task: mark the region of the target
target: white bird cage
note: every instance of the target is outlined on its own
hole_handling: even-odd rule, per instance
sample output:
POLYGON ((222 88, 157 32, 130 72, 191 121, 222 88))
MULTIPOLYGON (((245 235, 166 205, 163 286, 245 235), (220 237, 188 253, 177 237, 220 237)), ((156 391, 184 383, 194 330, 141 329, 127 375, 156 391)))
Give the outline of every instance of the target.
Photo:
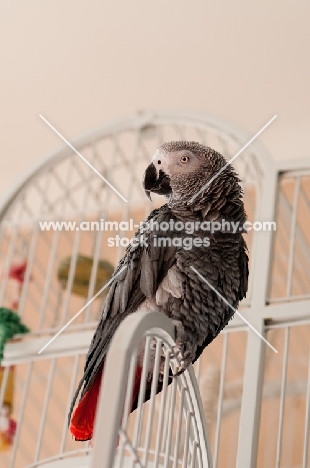
POLYGON ((129 317, 119 328, 111 347, 107 361, 103 383, 103 390, 98 410, 98 419, 95 431, 94 454, 91 466, 97 468, 114 466, 119 468, 134 466, 142 468, 146 466, 153 467, 191 467, 208 468, 212 466, 210 449, 208 443, 201 400, 192 367, 189 371, 177 378, 169 377, 170 368, 174 374, 179 368, 178 358, 174 356, 174 326, 163 314, 156 313, 146 314, 142 311, 129 317), (136 412, 129 419, 137 362, 138 350, 142 342, 145 350, 136 412), (152 386, 148 403, 143 404, 148 376, 149 362, 154 358, 154 366, 152 386), (156 396, 156 389, 159 375, 162 379, 162 392, 156 396))
MULTIPOLYGON (((114 453, 118 432, 120 436, 115 466, 119 466, 122 453, 130 466, 207 467, 210 443, 214 467, 307 467, 309 462, 310 392, 310 214, 310 160, 297 158, 276 163, 255 140, 233 162, 242 181, 249 221, 277 221, 277 232, 250 231, 246 238, 250 253, 250 289, 239 310, 278 350, 275 355, 240 318, 235 317, 220 335, 205 351, 194 368, 201 392, 198 396, 193 370, 176 379, 164 391, 132 415, 117 426, 119 413, 108 422, 98 417, 98 433, 104 433, 111 444, 102 446, 96 434, 94 451, 87 443, 74 442, 67 431, 67 415, 71 399, 81 375, 85 357, 102 305, 102 297, 95 299, 41 355, 37 352, 96 294, 98 271, 102 260, 117 264, 125 247, 107 248, 107 239, 112 234, 101 230, 40 230, 39 221, 117 221, 133 219, 137 224, 160 202, 158 198, 152 203, 147 200, 141 186, 142 175, 158 145, 167 140, 194 140, 213 147, 229 160, 245 145, 252 136, 221 119, 199 114, 168 112, 141 113, 103 126, 70 143, 130 202, 125 204, 67 145, 52 153, 23 179, 5 200, 0 214, 1 224, 0 250, 3 261, 0 285, 0 305, 11 305, 15 293, 8 271, 17 258, 26 260, 27 268, 20 295, 18 312, 32 332, 7 346, 2 364, 1 405, 5 397, 11 370, 14 365, 14 394, 13 417, 18 423, 13 445, 0 453, 0 468, 96 466, 97 454, 114 453), (75 294, 75 276, 81 256, 91 257, 86 292, 83 296, 75 294), (60 263, 67 258, 66 282, 61 284, 57 278, 60 263), (179 443, 177 438, 178 414, 183 422, 179 443), (152 429, 147 429, 147 417, 150 413, 152 429), (180 402, 183 387, 187 397, 180 402), (205 434, 204 417, 208 433, 208 441, 205 434), (151 433, 150 442, 144 438, 151 433), (163 432, 158 440, 160 426, 163 432), (177 443, 183 448, 178 452, 177 443)), ((167 353, 171 345, 172 333, 167 323, 159 320, 155 327, 148 324, 138 335, 134 323, 128 332, 134 337, 130 355, 126 357, 124 371, 130 376, 130 361, 135 358, 135 344, 145 336, 153 336, 162 352, 167 353)), ((114 231, 111 236, 130 237, 134 232, 114 231)))

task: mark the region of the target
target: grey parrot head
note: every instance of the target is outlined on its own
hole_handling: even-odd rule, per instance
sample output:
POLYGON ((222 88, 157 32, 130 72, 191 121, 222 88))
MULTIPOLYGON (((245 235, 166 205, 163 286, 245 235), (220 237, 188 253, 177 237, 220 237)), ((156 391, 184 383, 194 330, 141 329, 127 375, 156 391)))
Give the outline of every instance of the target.
MULTIPOLYGON (((192 211, 203 210, 209 212, 210 218, 216 218, 220 211, 226 211, 224 205, 233 204, 235 208, 240 207, 239 216, 245 217, 242 199, 242 190, 239 184, 240 180, 234 169, 221 154, 211 148, 194 141, 172 141, 163 144, 157 148, 151 163, 146 169, 143 179, 143 185, 146 195, 150 198, 151 192, 166 196, 171 207, 179 210, 183 207, 192 211), (221 169, 223 170, 212 180, 211 180, 221 169)), ((232 213, 232 205, 228 211, 232 213)))

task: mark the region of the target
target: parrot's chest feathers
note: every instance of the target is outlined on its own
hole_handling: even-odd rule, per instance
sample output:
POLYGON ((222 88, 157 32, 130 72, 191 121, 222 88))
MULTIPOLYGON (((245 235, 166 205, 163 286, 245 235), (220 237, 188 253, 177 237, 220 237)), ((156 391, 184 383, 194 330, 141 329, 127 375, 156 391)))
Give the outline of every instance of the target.
POLYGON ((180 272, 175 265, 169 269, 167 274, 159 285, 155 294, 152 298, 147 298, 137 309, 137 311, 154 312, 162 312, 164 307, 168 302, 169 296, 173 296, 175 298, 183 298, 182 277, 180 272))
POLYGON ((180 272, 175 265, 169 269, 167 274, 157 289, 155 296, 155 301, 158 306, 162 306, 167 303, 170 294, 171 295, 176 298, 182 298, 184 293, 182 286, 182 276, 180 272))

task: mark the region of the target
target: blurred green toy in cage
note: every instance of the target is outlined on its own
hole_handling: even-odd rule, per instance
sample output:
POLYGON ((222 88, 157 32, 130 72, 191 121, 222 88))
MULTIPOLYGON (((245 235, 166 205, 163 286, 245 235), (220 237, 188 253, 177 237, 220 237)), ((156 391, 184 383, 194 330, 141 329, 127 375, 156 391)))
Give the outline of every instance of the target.
POLYGON ((22 323, 19 315, 15 312, 10 309, 4 307, 0 307, 0 363, 3 358, 4 349, 6 342, 14 337, 15 335, 28 333, 29 331, 28 327, 22 323))

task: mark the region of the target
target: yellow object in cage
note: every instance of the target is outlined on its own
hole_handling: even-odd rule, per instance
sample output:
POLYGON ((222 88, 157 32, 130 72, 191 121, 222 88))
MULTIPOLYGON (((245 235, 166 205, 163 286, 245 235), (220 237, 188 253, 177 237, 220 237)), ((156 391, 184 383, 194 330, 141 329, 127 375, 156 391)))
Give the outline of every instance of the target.
MULTIPOLYGON (((13 410, 14 390, 14 367, 9 367, 5 390, 4 394, 2 407, 0 409, 0 452, 6 451, 11 446, 13 442, 16 429, 16 422, 12 419, 11 415, 13 410)), ((2 382, 4 378, 5 368, 1 366, 0 371, 0 389, 2 386, 2 382)))
MULTIPOLYGON (((91 279, 93 267, 93 259, 82 255, 78 255, 76 263, 72 286, 72 292, 80 296, 87 297, 91 279)), ((109 280, 114 270, 113 266, 107 261, 103 260, 99 260, 96 269, 95 280, 93 294, 97 294, 109 280)), ((65 289, 67 285, 72 257, 67 257, 61 261, 58 267, 57 276, 62 288, 65 289)))

